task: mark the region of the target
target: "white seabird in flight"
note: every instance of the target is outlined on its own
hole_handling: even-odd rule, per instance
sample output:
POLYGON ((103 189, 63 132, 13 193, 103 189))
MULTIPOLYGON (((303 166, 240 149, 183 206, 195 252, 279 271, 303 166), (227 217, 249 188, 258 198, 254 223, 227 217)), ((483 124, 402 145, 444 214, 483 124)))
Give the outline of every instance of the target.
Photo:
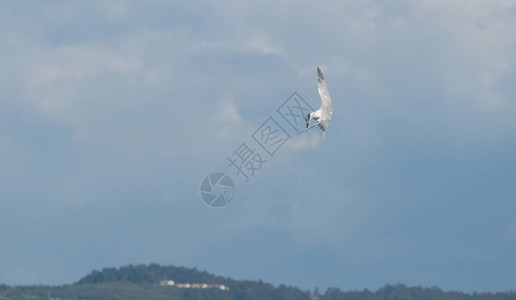
POLYGON ((321 106, 319 110, 310 113, 305 117, 306 123, 307 128, 298 132, 297 134, 304 132, 317 125, 323 130, 323 140, 326 132, 329 126, 329 120, 331 120, 332 112, 332 104, 331 99, 326 86, 321 70, 317 66, 318 80, 318 89, 321 100, 321 106), (317 123, 309 127, 308 126, 311 119, 316 119, 317 123))

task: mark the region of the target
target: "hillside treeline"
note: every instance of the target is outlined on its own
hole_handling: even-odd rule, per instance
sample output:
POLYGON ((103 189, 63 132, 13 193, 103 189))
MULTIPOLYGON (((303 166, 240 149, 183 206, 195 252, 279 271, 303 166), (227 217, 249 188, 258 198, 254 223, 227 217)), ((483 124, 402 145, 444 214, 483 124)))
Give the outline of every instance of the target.
POLYGON ((488 293, 466 293, 450 291, 443 291, 436 287, 427 288, 419 287, 408 287, 402 284, 394 285, 387 285, 375 292, 367 290, 357 291, 343 291, 337 288, 329 288, 321 295, 317 292, 304 291, 296 287, 282 285, 276 286, 262 281, 236 280, 214 275, 207 272, 191 268, 151 264, 149 265, 130 265, 117 268, 105 268, 99 271, 94 271, 72 284, 57 286, 44 286, 38 285, 13 287, 5 285, 0 285, 0 300, 16 300, 20 299, 35 300, 114 300, 140 300, 144 299, 155 300, 265 300, 307 300, 311 299, 330 300, 516 300, 516 292, 488 293), (175 286, 159 285, 162 280, 172 280, 178 283, 202 283, 227 286, 230 290, 222 290, 215 288, 202 289, 196 288, 183 288, 175 286))

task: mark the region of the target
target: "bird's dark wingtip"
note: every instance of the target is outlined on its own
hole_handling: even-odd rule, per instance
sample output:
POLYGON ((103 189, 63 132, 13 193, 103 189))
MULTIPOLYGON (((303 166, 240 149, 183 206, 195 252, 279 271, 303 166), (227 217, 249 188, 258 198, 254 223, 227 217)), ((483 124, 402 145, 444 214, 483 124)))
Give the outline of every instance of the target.
POLYGON ((324 77, 319 67, 317 66, 318 77, 321 79, 324 79, 324 77))

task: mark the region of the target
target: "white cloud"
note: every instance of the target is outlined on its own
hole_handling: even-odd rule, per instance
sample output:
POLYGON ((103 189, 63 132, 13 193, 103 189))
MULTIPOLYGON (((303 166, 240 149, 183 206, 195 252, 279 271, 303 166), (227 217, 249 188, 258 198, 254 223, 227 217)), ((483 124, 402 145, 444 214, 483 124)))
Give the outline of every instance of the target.
POLYGON ((349 30, 351 34, 358 35, 371 34, 377 29, 378 23, 377 19, 381 16, 382 12, 381 8, 375 3, 371 1, 356 1, 351 4, 346 17, 341 18, 342 22, 343 28, 349 30))
POLYGON ((87 103, 80 102, 96 102, 88 96, 91 80, 108 76, 113 77, 132 75, 139 70, 141 63, 137 58, 122 54, 108 46, 96 45, 85 45, 83 46, 67 46, 54 49, 46 49, 36 54, 31 64, 27 65, 29 75, 26 83, 28 98, 46 115, 54 119, 72 121, 81 116, 82 111, 87 103))
POLYGON ((284 146, 284 147, 288 149, 292 149, 298 151, 308 148, 317 147, 322 140, 321 135, 322 135, 322 131, 318 130, 317 134, 306 134, 300 137, 295 137, 288 141, 284 146))
POLYGON ((256 35, 249 40, 247 44, 249 49, 254 52, 255 51, 259 53, 264 54, 283 55, 283 51, 279 46, 275 45, 272 44, 266 36, 265 34, 261 33, 256 35))
MULTIPOLYGON (((373 66, 364 63, 360 64, 350 61, 342 56, 337 56, 332 58, 329 64, 331 67, 330 71, 333 77, 344 77, 347 81, 351 81, 356 86, 365 92, 374 95, 380 94, 386 89, 378 79, 378 75, 373 66)), ((338 83, 337 81, 330 78, 332 82, 338 83)), ((326 71, 322 69, 324 73, 326 71)), ((330 95, 331 97, 331 90, 330 95)))
POLYGON ((251 133, 252 126, 241 117, 234 102, 230 100, 222 100, 219 104, 215 111, 212 112, 209 117, 205 119, 205 124, 206 128, 210 128, 210 132, 215 134, 216 139, 222 142, 234 142, 240 139, 245 135, 251 133))
POLYGON ((416 13, 439 33, 445 43, 449 43, 447 50, 452 52, 443 55, 449 55, 454 59, 443 66, 445 86, 451 96, 484 108, 490 109, 504 106, 509 99, 505 99, 497 88, 497 81, 514 67, 513 62, 516 57, 514 49, 516 45, 512 36, 516 28, 515 13, 516 4, 512 1, 458 1, 422 1, 414 5, 416 13))

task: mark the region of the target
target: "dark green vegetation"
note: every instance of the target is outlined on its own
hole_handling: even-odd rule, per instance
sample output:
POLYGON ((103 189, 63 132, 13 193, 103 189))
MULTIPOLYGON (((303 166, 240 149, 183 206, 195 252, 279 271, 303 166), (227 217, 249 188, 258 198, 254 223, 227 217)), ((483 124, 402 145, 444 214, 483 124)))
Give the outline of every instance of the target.
MULTIPOLYGON (((74 284, 59 286, 20 286, 12 287, 0 284, 0 300, 23 299, 37 300, 44 299, 105 300, 109 299, 132 300, 140 300, 147 299, 151 300, 198 299, 216 300, 221 299, 248 300, 261 299, 283 300, 296 299, 311 299, 311 293, 295 287, 289 287, 282 285, 278 287, 259 281, 239 281, 210 274, 206 272, 182 267, 152 265, 131 265, 119 268, 106 268, 101 271, 94 271, 74 284), (162 286, 158 283, 163 280, 173 280, 177 283, 201 283, 225 285, 229 287, 228 291, 212 288, 208 289, 182 288, 171 286, 162 286)), ((344 292, 336 288, 329 288, 324 295, 316 296, 321 300, 450 300, 478 300, 482 299, 503 300, 516 300, 516 292, 467 294, 458 292, 445 292, 437 288, 408 287, 404 285, 387 285, 374 293, 368 290, 344 292)))

